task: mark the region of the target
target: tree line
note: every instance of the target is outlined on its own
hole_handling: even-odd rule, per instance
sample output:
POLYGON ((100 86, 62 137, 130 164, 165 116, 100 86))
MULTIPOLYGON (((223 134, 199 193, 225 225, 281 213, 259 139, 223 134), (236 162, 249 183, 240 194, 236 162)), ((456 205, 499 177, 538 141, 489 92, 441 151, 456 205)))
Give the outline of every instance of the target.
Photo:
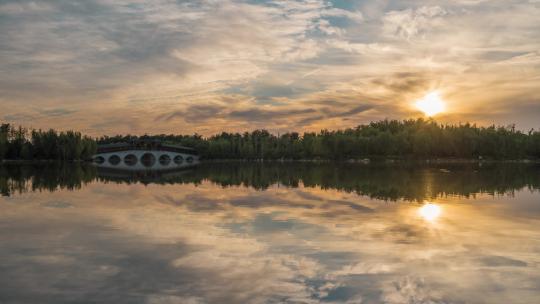
POLYGON ((401 121, 395 120, 384 120, 342 130, 298 133, 273 134, 265 130, 240 133, 223 133, 207 137, 196 134, 188 135, 161 134, 157 135, 121 135, 92 138, 73 131, 59 132, 51 129, 47 131, 28 129, 7 124, 0 124, 0 159, 15 159, 88 160, 95 154, 98 144, 144 140, 158 140, 162 142, 195 148, 203 159, 246 159, 251 160, 264 159, 268 160, 287 159, 318 159, 341 160, 371 158, 423 159, 428 158, 501 159, 540 159, 540 132, 533 130, 526 132, 518 130, 513 126, 498 126, 480 127, 473 124, 440 124, 431 119, 410 119, 401 121))
POLYGON ((154 140, 196 148, 204 159, 333 159, 338 160, 372 158, 426 158, 511 159, 540 158, 540 132, 533 130, 524 133, 513 126, 498 126, 480 127, 473 124, 440 124, 431 119, 411 119, 401 121, 395 120, 384 120, 342 130, 299 133, 293 132, 275 135, 265 130, 241 133, 223 133, 205 138, 199 135, 176 135, 170 134, 134 136, 130 135, 105 136, 98 139, 98 143, 127 142, 140 139, 154 140))
POLYGON ((52 129, 45 131, 13 126, 9 124, 0 124, 0 160, 4 159, 19 160, 90 160, 95 153, 97 148, 97 143, 95 139, 85 136, 78 132, 72 131, 59 132, 52 129))

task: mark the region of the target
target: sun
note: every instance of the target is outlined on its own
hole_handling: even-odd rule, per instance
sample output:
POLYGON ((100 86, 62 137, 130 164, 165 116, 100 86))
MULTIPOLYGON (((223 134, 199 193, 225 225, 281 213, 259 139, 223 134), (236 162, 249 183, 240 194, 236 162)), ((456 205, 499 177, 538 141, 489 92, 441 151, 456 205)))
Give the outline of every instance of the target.
POLYGON ((431 117, 437 114, 445 111, 446 105, 444 101, 442 100, 438 91, 434 91, 429 93, 421 99, 420 99, 415 102, 415 106, 427 116, 431 117))

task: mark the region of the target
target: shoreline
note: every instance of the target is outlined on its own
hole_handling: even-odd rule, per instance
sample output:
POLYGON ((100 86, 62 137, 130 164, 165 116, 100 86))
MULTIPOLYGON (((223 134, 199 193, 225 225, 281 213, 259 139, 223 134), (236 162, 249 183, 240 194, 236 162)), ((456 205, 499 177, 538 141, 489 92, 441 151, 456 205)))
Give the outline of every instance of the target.
POLYGON ((217 162, 269 162, 267 163, 276 162, 282 163, 291 162, 334 163, 372 164, 379 164, 384 163, 388 164, 395 163, 409 163, 442 164, 459 164, 482 163, 518 163, 522 164, 529 163, 540 163, 540 159, 521 159, 517 160, 505 159, 483 159, 481 160, 475 159, 404 159, 348 159, 344 160, 322 159, 217 159, 201 160, 201 163, 208 162, 208 163, 217 162))
MULTIPOLYGON (((201 163, 241 162, 282 163, 294 162, 331 163, 343 163, 366 164, 374 163, 377 164, 384 163, 388 164, 395 163, 412 163, 435 164, 460 164, 483 163, 518 163, 522 164, 531 163, 540 163, 540 159, 466 159, 444 158, 427 158, 423 159, 403 158, 399 159, 393 158, 364 158, 362 159, 343 159, 339 160, 333 159, 201 159, 201 163)), ((44 163, 92 163, 92 160, 25 160, 6 159, 0 160, 0 164, 21 164, 44 163)))
POLYGON ((15 164, 19 163, 23 164, 24 163, 92 163, 92 161, 90 160, 43 160, 39 159, 35 160, 29 160, 9 159, 2 159, 4 160, 0 160, 0 164, 6 163, 15 164))

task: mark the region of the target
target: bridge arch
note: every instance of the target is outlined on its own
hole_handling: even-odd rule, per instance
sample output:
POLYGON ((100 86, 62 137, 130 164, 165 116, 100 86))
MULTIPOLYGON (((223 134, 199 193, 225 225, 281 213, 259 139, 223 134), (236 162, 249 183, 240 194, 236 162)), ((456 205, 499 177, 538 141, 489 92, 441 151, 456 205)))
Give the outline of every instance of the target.
POLYGON ((159 159, 159 163, 164 166, 168 165, 171 161, 171 157, 167 154, 163 154, 161 155, 160 155, 159 159))
POLYGON ((178 165, 181 165, 183 163, 184 159, 182 155, 178 155, 174 157, 174 163, 178 165))
POLYGON ((129 154, 124 157, 124 163, 129 166, 133 166, 137 164, 138 160, 138 157, 136 155, 132 154, 129 154))
POLYGON ((121 161, 121 159, 118 155, 114 154, 110 156, 109 156, 108 160, 110 164, 114 165, 118 165, 121 161))
POLYGON ((146 152, 141 156, 140 160, 144 167, 151 167, 155 164, 156 160, 156 156, 151 152, 146 152))

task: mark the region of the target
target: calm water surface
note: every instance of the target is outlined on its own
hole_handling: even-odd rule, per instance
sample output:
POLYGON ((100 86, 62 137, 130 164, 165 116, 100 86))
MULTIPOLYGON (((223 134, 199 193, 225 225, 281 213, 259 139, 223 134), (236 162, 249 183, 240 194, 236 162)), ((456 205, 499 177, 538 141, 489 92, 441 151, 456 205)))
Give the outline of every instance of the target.
POLYGON ((91 166, 58 164, 0 166, 0 303, 540 303, 540 167, 536 165, 370 165, 294 163, 251 163, 213 164, 175 172, 137 172, 103 171, 91 166))

